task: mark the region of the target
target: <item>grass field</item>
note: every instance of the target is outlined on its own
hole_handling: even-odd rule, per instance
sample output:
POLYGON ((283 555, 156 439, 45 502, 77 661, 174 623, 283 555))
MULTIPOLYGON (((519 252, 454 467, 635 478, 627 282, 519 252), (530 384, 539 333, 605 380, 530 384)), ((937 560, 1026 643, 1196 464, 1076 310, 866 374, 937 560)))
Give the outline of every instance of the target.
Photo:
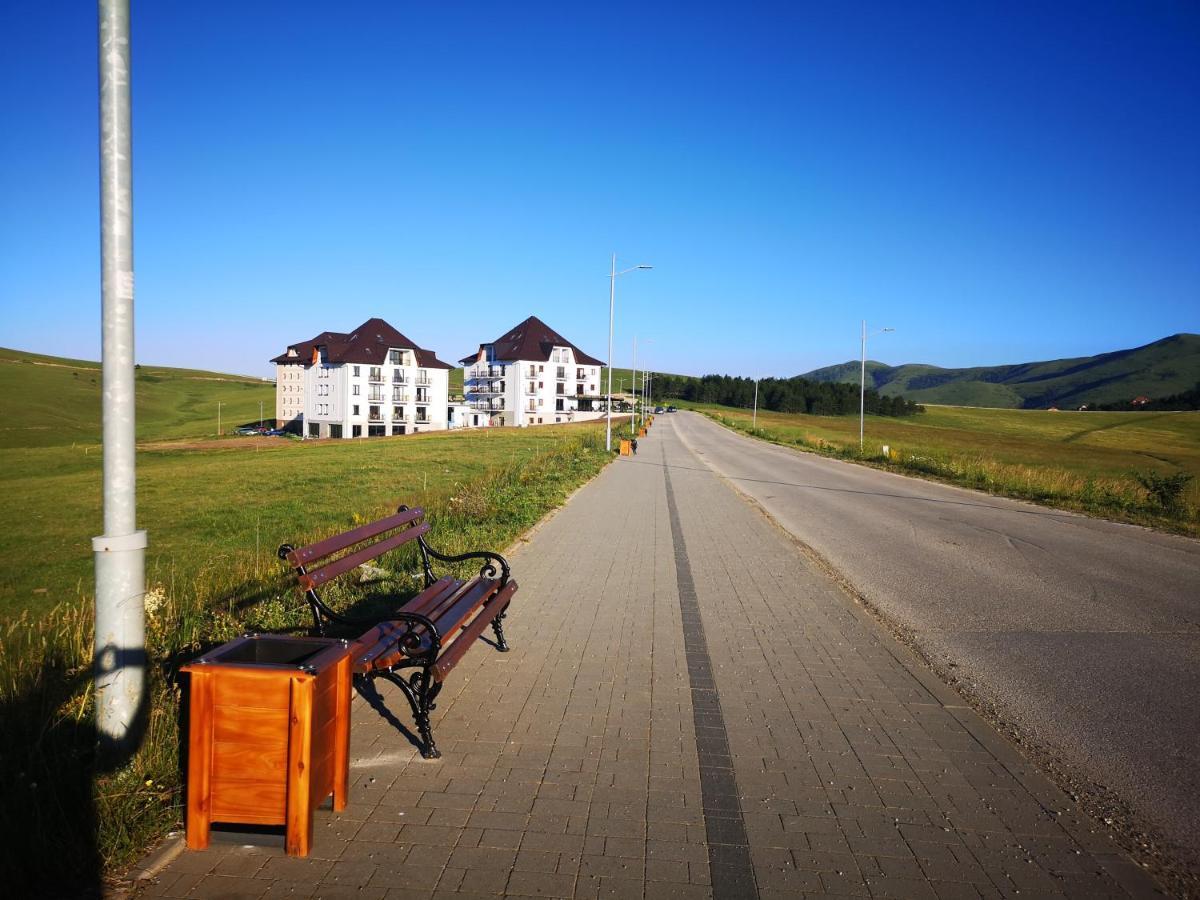
MULTIPOLYGON (((930 476, 1000 494, 1193 534, 1200 534, 1200 413, 1066 412, 929 406, 923 415, 900 418, 868 416, 863 460, 903 471, 930 476), (1165 508, 1139 483, 1137 475, 1193 476, 1180 494, 1178 508, 1165 508), (886 462, 881 453, 885 444, 891 452, 886 462)), ((822 417, 759 411, 756 431, 751 431, 752 411, 709 405, 691 405, 720 422, 770 441, 847 458, 858 458, 858 417, 822 417)))
MULTIPOLYGON (((261 382, 179 370, 142 368, 138 378, 138 524, 149 532, 147 626, 151 704, 142 748, 132 762, 110 772, 97 767, 91 730, 92 536, 101 533, 98 370, 94 364, 0 352, 5 421, 16 424, 0 437, 0 486, 15 503, 9 526, 0 535, 0 714, 6 736, 0 752, 0 865, 9 888, 40 878, 75 889, 130 861, 158 835, 180 822, 181 799, 178 665, 242 631, 306 627, 307 616, 274 549, 284 541, 305 542, 392 511, 400 501, 427 508, 436 545, 450 552, 504 548, 607 463, 602 422, 538 428, 448 432, 354 441, 301 442, 284 438, 216 438, 216 400, 220 399, 233 424, 257 420, 259 400, 274 404, 273 388, 261 382)), ((390 589, 404 596, 418 586, 411 554, 385 564, 395 573, 390 589)))

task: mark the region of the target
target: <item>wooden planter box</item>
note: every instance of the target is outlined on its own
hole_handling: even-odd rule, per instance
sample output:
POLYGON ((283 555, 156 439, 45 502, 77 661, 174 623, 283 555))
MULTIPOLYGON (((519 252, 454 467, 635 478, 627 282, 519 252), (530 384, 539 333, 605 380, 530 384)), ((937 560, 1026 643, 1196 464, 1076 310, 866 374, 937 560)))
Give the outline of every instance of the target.
POLYGON ((312 810, 332 793, 334 810, 342 810, 347 803, 351 674, 348 644, 339 640, 249 634, 211 651, 183 668, 190 675, 187 844, 193 850, 207 847, 212 822, 285 826, 286 853, 306 857, 312 844, 312 810))

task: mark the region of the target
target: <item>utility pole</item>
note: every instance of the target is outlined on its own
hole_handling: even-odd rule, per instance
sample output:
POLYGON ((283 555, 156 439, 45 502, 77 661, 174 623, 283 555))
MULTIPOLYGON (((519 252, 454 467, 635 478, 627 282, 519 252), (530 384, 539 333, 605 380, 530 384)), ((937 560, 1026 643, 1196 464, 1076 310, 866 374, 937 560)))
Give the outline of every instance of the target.
POLYGON ((260 414, 259 427, 261 431, 263 424, 263 401, 261 400, 259 401, 260 407, 260 414))
POLYGON ((221 410, 222 402, 218 400, 218 436, 222 435, 221 410))
POLYGON ((756 378, 755 384, 754 401, 752 421, 752 429, 756 429, 757 408, 759 384, 760 379, 756 378))
POLYGON ((129 0, 98 0, 98 14, 101 234, 103 501, 104 534, 93 539, 96 590, 94 644, 95 709, 98 750, 106 765, 123 763, 138 748, 145 717, 145 680, 144 613, 146 532, 136 528, 133 212, 132 177, 130 31, 129 0))

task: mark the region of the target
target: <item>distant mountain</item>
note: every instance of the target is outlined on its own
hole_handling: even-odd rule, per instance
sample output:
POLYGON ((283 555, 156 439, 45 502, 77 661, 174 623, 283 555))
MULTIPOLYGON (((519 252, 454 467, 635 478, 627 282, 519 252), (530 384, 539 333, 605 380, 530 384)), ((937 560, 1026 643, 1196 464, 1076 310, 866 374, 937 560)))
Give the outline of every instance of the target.
MULTIPOLYGON (((867 361, 867 383, 884 395, 901 395, 916 402, 953 405, 1016 408, 1076 407, 1085 404, 1127 402, 1140 395, 1155 399, 1190 390, 1200 382, 1200 334, 1180 333, 1137 348, 1078 358, 976 368, 944 368, 923 364, 907 364, 894 367, 874 361, 867 361)), ((801 377, 821 381, 859 383, 861 362, 853 361, 808 372, 801 377)))

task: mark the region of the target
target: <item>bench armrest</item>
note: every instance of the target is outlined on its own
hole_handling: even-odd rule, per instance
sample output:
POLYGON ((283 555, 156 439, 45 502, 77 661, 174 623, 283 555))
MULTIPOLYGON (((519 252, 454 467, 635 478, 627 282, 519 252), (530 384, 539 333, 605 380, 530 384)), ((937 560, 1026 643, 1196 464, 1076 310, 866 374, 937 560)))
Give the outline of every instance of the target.
POLYGON ((480 577, 488 579, 500 579, 499 587, 504 587, 510 579, 510 567, 505 558, 499 554, 488 551, 478 551, 455 555, 445 555, 427 546, 428 553, 437 560, 449 563, 462 562, 472 559, 481 559, 486 561, 480 570, 480 577))

